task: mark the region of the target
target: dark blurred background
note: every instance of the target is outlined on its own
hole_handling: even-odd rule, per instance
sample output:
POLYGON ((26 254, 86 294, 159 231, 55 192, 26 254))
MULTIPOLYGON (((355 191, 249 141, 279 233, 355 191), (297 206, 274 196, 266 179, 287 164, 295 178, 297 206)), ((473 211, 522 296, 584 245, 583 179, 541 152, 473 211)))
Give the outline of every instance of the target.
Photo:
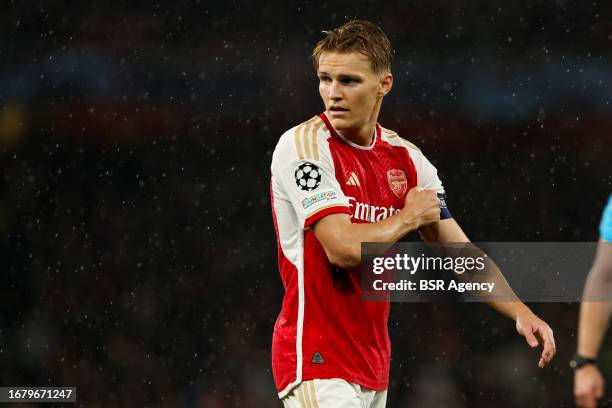
MULTIPOLYGON (((0 385, 77 385, 80 407, 278 407, 270 363, 271 334, 284 294, 276 263, 276 246, 269 203, 269 164, 276 141, 284 131, 323 110, 309 54, 323 31, 353 18, 369 19, 383 26, 395 48, 394 89, 384 102, 380 122, 419 146, 438 168, 446 188, 450 210, 473 241, 595 241, 602 208, 612 188, 612 6, 603 2, 538 1, 436 2, 234 2, 178 1, 164 5, 146 1, 4 1, 0 7, 0 268, 0 385)), ((394 349, 388 407, 573 407, 573 374, 567 363, 574 350, 578 306, 574 304, 531 304, 556 332, 558 357, 544 371, 537 368, 538 353, 515 334, 514 323, 481 304, 394 304, 389 325, 394 349)), ((602 351, 604 373, 612 383, 612 343, 602 351)))

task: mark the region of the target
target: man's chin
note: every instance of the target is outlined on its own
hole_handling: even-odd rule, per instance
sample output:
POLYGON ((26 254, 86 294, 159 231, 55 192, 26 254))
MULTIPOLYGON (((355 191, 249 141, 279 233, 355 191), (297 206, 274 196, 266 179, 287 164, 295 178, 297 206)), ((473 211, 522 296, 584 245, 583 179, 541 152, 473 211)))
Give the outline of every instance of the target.
POLYGON ((339 131, 344 130, 350 128, 350 124, 346 119, 342 118, 335 118, 331 117, 333 118, 329 118, 330 122, 335 129, 339 131))

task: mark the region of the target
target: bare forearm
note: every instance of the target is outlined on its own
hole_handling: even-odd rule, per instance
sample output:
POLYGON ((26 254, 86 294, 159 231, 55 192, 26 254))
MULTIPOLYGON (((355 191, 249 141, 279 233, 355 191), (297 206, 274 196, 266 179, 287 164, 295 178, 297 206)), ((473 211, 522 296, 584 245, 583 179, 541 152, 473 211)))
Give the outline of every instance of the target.
POLYGON ((351 241, 352 244, 360 248, 361 242, 377 242, 394 243, 410 232, 417 229, 417 223, 413 218, 406 214, 400 213, 376 223, 369 223, 351 224, 345 232, 347 240, 351 241))
MULTIPOLYGON (((486 296, 498 300, 485 302, 497 311, 515 320, 518 315, 525 313, 531 313, 530 309, 518 299, 501 272, 497 266, 491 259, 487 259, 485 268, 478 276, 474 276, 467 274, 462 275, 462 279, 478 279, 489 282, 495 283, 493 293, 486 296)), ((419 230, 424 240, 428 242, 449 243, 465 243, 465 247, 457 246, 449 246, 445 249, 453 256, 460 256, 463 251, 468 252, 472 257, 481 255, 481 250, 471 243, 469 239, 456 222, 454 219, 448 219, 428 226, 419 230)))
POLYGON ((398 212, 392 216, 383 220, 367 224, 353 224, 348 214, 333 214, 325 217, 315 223, 312 227, 317 238, 321 243, 330 262, 335 265, 342 268, 353 268, 361 263, 361 242, 377 242, 394 243, 409 232, 417 229, 422 225, 426 225, 440 220, 440 204, 435 191, 417 187, 410 190, 405 199, 405 206, 398 212))
POLYGON ((580 310, 578 340, 578 352, 582 357, 595 358, 597 355, 612 313, 612 305, 610 297, 612 292, 612 254, 610 250, 610 243, 602 242, 599 243, 597 252, 594 263, 587 278, 580 310))
POLYGON ((581 356, 589 358, 596 358, 612 312, 612 303, 606 302, 582 302, 580 310, 580 318, 578 338, 578 346, 577 351, 581 356))
POLYGON ((533 313, 524 303, 519 300, 515 301, 495 301, 487 302, 487 304, 500 313, 514 320, 515 320, 522 314, 528 313, 531 314, 533 313))
POLYGON ((416 223, 412 221, 410 217, 400 212, 393 216, 382 221, 375 223, 354 224, 350 223, 345 225, 341 228, 328 229, 324 232, 320 232, 320 224, 315 226, 315 234, 329 234, 333 233, 335 235, 331 241, 333 245, 324 246, 326 252, 331 262, 336 265, 343 268, 353 268, 361 263, 361 242, 394 243, 411 231, 417 228, 416 223))
MULTIPOLYGON (((517 332, 523 336, 531 347, 536 347, 541 339, 543 346, 542 354, 538 363, 538 367, 543 367, 551 360, 555 353, 554 336, 549 326, 535 315, 528 307, 519 300, 510 287, 499 269, 489 257, 485 263, 485 268, 477 275, 467 274, 460 275, 465 279, 477 279, 495 283, 493 296, 482 294, 494 300, 482 299, 499 312, 515 320, 517 332)), ((483 256, 482 251, 472 244, 453 218, 444 220, 427 226, 420 230, 421 234, 426 241, 445 243, 461 243, 465 245, 448 245, 448 249, 456 256, 460 256, 465 250, 473 256, 483 256)))
POLYGON ((495 283, 494 289, 492 293, 493 298, 498 300, 487 301, 486 303, 497 311, 510 318, 516 320, 519 315, 532 312, 516 295, 495 263, 489 259, 486 263, 485 273, 485 278, 487 282, 495 283))

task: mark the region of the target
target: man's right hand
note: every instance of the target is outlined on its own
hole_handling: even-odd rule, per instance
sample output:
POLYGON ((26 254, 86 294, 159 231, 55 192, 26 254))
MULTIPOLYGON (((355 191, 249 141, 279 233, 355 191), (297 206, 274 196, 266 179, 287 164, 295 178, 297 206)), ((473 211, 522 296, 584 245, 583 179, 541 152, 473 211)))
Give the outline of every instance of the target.
POLYGON ((435 190, 425 190, 421 187, 415 187, 409 191, 405 198, 404 206, 400 213, 403 215, 406 223, 413 224, 414 229, 440 221, 440 201, 435 190))
POLYGON ((596 408, 599 399, 603 398, 604 380, 597 366, 589 364, 575 370, 574 392, 576 405, 581 408, 596 408))

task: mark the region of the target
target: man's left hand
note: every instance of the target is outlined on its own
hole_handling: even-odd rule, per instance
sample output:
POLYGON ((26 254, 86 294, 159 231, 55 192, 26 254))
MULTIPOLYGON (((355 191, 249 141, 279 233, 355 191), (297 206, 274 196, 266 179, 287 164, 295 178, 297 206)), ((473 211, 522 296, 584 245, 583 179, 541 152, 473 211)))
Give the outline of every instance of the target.
POLYGON ((556 349, 553 332, 548 324, 529 311, 529 312, 518 315, 516 319, 516 328, 518 333, 525 337, 528 344, 533 348, 537 347, 539 344, 543 344, 543 351, 537 366, 542 368, 552 359, 556 352, 556 349))

